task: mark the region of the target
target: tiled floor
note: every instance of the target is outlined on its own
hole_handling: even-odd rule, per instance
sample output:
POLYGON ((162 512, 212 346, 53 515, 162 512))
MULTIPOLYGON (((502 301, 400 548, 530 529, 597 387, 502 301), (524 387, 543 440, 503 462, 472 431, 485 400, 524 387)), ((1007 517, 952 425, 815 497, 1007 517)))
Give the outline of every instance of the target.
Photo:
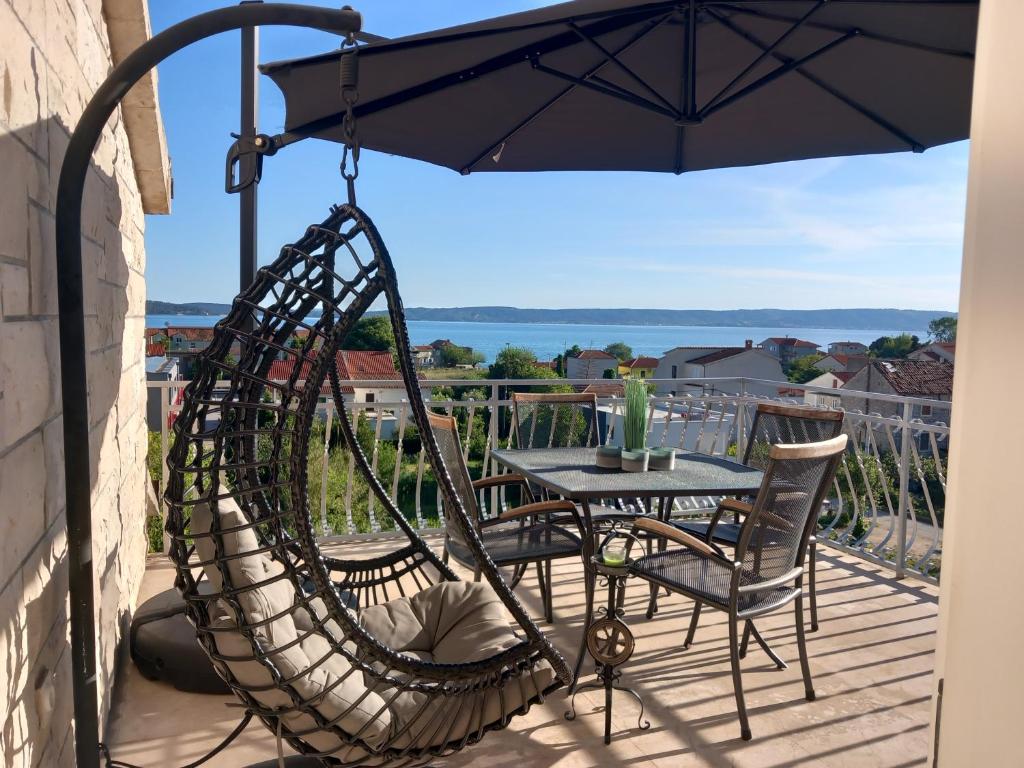
MULTIPOLYGON (((637 731, 637 707, 628 697, 618 694, 614 702, 613 745, 603 745, 603 693, 582 694, 576 702, 580 716, 572 723, 563 718, 568 702, 560 691, 504 731, 488 735, 480 744, 437 764, 494 768, 613 766, 684 768, 690 766, 772 768, 791 766, 896 767, 925 764, 928 749, 931 682, 937 613, 937 588, 911 581, 897 581, 887 572, 848 556, 825 551, 819 554, 820 631, 807 637, 818 700, 804 701, 791 610, 758 621, 762 634, 791 666, 780 672, 755 645, 744 663, 744 681, 754 737, 749 743, 739 740, 723 615, 705 611, 694 646, 684 652, 681 647, 692 605, 680 597, 663 597, 655 620, 645 620, 646 586, 632 583, 627 594, 626 619, 637 637, 636 653, 624 667, 623 682, 643 694, 652 728, 637 731)), ((176 767, 197 758, 229 732, 240 714, 230 697, 187 694, 145 679, 126 660, 107 738, 116 759, 143 766, 176 767)), ((555 569, 555 622, 550 635, 565 655, 574 659, 582 617, 582 584, 579 565, 565 561, 555 569)), ((277 758, 275 739, 261 724, 252 723, 237 742, 207 764, 234 768, 277 758)), ((142 599, 172 584, 172 568, 162 557, 151 559, 142 599)), ((534 615, 541 613, 536 583, 528 576, 517 591, 534 615)))

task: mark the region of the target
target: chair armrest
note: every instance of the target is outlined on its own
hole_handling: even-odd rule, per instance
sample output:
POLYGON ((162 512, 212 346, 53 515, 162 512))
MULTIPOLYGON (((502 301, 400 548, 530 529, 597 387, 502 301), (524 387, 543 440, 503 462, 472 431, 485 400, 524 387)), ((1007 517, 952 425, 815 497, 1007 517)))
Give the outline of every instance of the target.
POLYGON ((722 516, 726 512, 732 512, 739 515, 745 515, 750 513, 754 507, 751 504, 738 499, 726 498, 720 501, 709 523, 705 536, 705 542, 710 544, 713 540, 714 530, 722 516))
POLYGON ((704 554, 720 557, 719 553, 709 544, 667 523, 652 519, 642 517, 634 520, 634 529, 643 530, 665 538, 704 554))
POLYGON ((533 515, 556 512, 567 512, 574 513, 578 518, 578 512, 574 503, 567 500, 549 500, 526 504, 504 512, 497 516, 497 521, 505 521, 533 515))
POLYGON ((522 475, 513 473, 496 475, 476 480, 472 482, 473 490, 478 490, 492 487, 518 483, 523 485, 527 484, 526 478, 522 475))
POLYGON ((738 499, 727 498, 720 501, 718 506, 718 510, 723 511, 728 511, 740 514, 748 514, 753 510, 753 505, 747 502, 742 501, 738 499))
POLYGON ((570 501, 561 499, 536 502, 524 505, 506 511, 484 523, 483 526, 492 525, 512 520, 539 515, 549 515, 553 513, 569 513, 577 527, 581 540, 586 538, 586 529, 575 504, 570 501))

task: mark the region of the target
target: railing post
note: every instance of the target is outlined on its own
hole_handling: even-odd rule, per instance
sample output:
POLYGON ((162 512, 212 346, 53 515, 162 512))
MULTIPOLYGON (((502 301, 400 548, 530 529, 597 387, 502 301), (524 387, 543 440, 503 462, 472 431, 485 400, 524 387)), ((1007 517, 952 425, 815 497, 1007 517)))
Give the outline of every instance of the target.
MULTIPOLYGON (((746 417, 746 402, 747 388, 746 379, 741 379, 740 384, 739 403, 736 415, 737 443, 737 453, 736 457, 737 461, 742 461, 745 455, 746 445, 746 429, 745 425, 746 417)), ((726 456, 728 451, 728 446, 726 446, 726 456)))
MULTIPOLYGON (((500 386, 496 383, 492 383, 489 402, 490 412, 489 438, 492 454, 496 448, 500 448, 499 431, 500 386)), ((499 512, 498 499, 499 488, 495 485, 490 492, 490 501, 489 516, 494 516, 499 512)), ((490 476, 498 474, 498 466, 492 455, 491 461, 490 476)), ((487 476, 486 466, 483 476, 487 476)))
POLYGON ((322 458, 320 504, 321 524, 321 529, 324 535, 330 535, 330 530, 327 513, 327 498, 330 442, 333 423, 333 401, 328 400, 326 404, 326 418, 324 440, 324 449, 322 458))
MULTIPOLYGON (((168 422, 170 413, 169 408, 169 400, 171 396, 171 388, 160 388, 160 464, 161 468, 158 492, 158 508, 162 523, 166 523, 165 516, 164 498, 169 478, 169 469, 167 463, 167 457, 169 450, 168 422)), ((164 525, 162 525, 162 554, 169 555, 171 546, 171 539, 164 525)))
POLYGON ((912 439, 911 430, 912 404, 908 401, 903 404, 900 434, 899 487, 897 533, 897 548, 896 579, 903 579, 906 574, 906 559, 907 553, 906 540, 908 511, 912 509, 909 498, 910 441, 912 439))

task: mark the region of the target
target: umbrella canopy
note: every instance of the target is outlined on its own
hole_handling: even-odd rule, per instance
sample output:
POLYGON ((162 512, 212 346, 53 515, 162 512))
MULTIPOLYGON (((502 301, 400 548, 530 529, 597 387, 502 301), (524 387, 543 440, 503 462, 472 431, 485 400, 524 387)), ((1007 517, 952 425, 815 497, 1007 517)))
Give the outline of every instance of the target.
MULTIPOLYGON (((632 170, 676 172, 820 157, 922 150, 968 137, 978 0, 676 0, 656 2, 579 0, 541 9, 360 47, 359 100, 355 110, 362 147, 415 158, 461 171, 632 170)), ((341 142, 344 107, 339 90, 339 51, 323 55, 265 65, 263 69, 284 92, 287 107, 286 130, 341 142)))

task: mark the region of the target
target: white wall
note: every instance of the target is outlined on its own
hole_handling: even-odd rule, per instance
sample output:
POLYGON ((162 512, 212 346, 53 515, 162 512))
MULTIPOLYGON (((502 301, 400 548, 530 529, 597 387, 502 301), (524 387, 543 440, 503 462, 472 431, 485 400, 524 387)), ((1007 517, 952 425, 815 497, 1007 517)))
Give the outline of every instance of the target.
MULTIPOLYGON (((142 2, 86 0, 36 0, 32 2, 0 2, 0 404, 0 749, 4 766, 68 766, 74 761, 68 620, 68 570, 56 294, 55 203, 58 174, 70 135, 87 101, 112 66, 110 44, 116 29, 145 37, 146 17, 142 2), (38 704, 53 696, 53 709, 38 704)), ((103 133, 88 174, 83 215, 83 284, 85 300, 96 614, 98 635, 98 686, 101 718, 108 712, 117 657, 134 606, 145 564, 146 399, 143 351, 145 280, 143 176, 135 160, 144 144, 160 167, 161 135, 132 138, 125 111, 118 110, 103 133)), ((159 120, 155 99, 149 98, 140 122, 159 120)), ((153 205, 166 210, 169 201, 154 188, 153 205)))
POLYGON ((941 768, 977 767, 1008 768, 1024 765, 1020 728, 1024 715, 1024 603, 1019 545, 1024 538, 1024 506, 1016 482, 1024 462, 1024 413, 999 395, 1012 392, 992 385, 1024 380, 1024 358, 1006 354, 1007 333, 1024 327, 1024 306, 1019 295, 1024 284, 1024 152, 1021 148, 1024 125, 1024 50, 1019 37, 1024 26, 1024 4, 1018 0, 982 0, 976 62, 964 254, 962 276, 940 606, 940 624, 936 663, 936 689, 941 680, 943 691, 937 758, 941 768))

